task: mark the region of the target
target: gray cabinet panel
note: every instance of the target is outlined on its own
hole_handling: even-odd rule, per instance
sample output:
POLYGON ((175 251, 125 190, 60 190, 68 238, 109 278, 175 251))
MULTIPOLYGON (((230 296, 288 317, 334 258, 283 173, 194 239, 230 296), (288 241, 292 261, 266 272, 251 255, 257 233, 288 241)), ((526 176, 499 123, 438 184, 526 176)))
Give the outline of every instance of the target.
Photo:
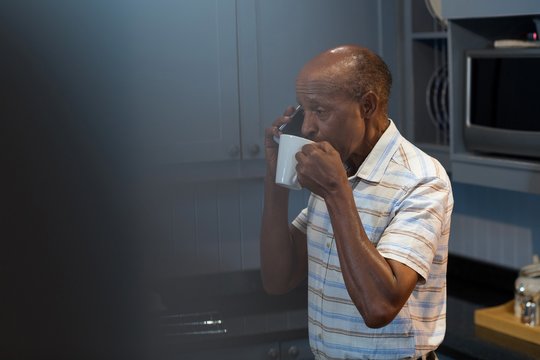
POLYGON ((198 351, 182 355, 182 360, 212 360, 216 359, 229 360, 270 360, 274 359, 289 360, 310 360, 315 358, 310 348, 308 339, 299 339, 290 341, 273 342, 235 347, 206 350, 198 351))
POLYGON ((281 342, 280 346, 281 350, 281 360, 311 360, 315 358, 312 352, 309 344, 309 340, 307 338, 298 340, 288 341, 281 342))
POLYGON ((139 120, 146 144, 145 148, 153 159, 159 162, 188 162, 239 158, 239 127, 236 44, 236 17, 234 0, 193 0, 175 1, 157 0, 150 2, 135 2, 129 6, 129 30, 131 47, 130 62, 130 91, 133 116, 139 120))
POLYGON ((128 90, 132 115, 140 125, 144 148, 153 161, 175 163, 263 158, 263 131, 287 106, 295 103, 294 83, 297 74, 303 64, 317 53, 340 44, 351 43, 361 44, 378 51, 382 40, 379 3, 372 0, 349 0, 336 3, 328 0, 268 1, 246 0, 192 0, 177 2, 160 0, 151 2, 136 2, 129 10, 128 33, 130 37, 129 83, 128 90))
POLYGON ((234 347, 199 351, 189 354, 182 354, 182 360, 213 360, 217 359, 224 360, 256 360, 279 359, 279 343, 275 343, 268 343, 256 345, 249 345, 241 347, 234 347))
POLYGON ((474 1, 464 0, 445 0, 441 2, 441 8, 442 16, 449 19, 470 18, 505 16, 510 16, 534 14, 540 14, 540 2, 537 0, 515 0, 511 1, 505 0, 478 0, 474 1))

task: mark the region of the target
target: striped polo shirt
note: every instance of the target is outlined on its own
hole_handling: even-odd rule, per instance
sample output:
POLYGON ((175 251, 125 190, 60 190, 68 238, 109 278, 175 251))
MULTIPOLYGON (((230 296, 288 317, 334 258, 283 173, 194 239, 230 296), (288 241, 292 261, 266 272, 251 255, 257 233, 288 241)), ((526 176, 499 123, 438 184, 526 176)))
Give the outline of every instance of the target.
POLYGON ((446 323, 446 274, 450 225, 453 200, 451 185, 445 170, 438 161, 427 155, 402 137, 392 121, 389 126, 358 170, 356 174, 349 179, 360 218, 369 239, 383 257, 401 262, 416 271, 421 277, 407 302, 392 322, 381 328, 374 329, 367 327, 347 292, 342 275, 330 218, 323 199, 312 193, 307 206, 292 223, 307 235, 308 247, 308 306, 310 346, 317 359, 394 359, 415 358, 437 348, 444 338, 446 323))

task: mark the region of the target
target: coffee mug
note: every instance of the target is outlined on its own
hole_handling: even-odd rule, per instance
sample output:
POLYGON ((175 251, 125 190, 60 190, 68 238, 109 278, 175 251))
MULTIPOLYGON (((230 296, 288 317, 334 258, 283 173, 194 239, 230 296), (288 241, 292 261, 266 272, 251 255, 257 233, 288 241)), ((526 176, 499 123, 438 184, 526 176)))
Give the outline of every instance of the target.
POLYGON ((296 153, 300 151, 304 145, 314 143, 311 140, 301 137, 286 134, 282 134, 279 138, 279 145, 275 183, 287 188, 297 190, 302 188, 298 181, 296 170, 297 161, 295 157, 296 153))

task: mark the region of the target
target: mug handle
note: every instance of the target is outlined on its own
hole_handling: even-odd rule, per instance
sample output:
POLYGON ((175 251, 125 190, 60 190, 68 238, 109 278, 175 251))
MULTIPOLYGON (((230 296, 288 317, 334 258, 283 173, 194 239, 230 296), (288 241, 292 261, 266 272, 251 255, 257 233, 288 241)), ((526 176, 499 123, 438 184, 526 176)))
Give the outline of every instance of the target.
POLYGON ((295 173, 292 179, 292 183, 294 184, 298 184, 298 185, 301 190, 302 186, 299 184, 298 179, 297 173, 295 173))

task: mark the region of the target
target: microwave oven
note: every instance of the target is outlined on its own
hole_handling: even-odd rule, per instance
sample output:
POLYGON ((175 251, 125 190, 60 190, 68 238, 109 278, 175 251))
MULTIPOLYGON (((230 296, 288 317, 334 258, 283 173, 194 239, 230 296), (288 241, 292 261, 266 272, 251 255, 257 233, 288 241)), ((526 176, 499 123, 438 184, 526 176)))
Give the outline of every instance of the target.
POLYGON ((466 148, 470 151, 489 153, 511 156, 540 158, 540 48, 495 48, 493 49, 472 50, 466 51, 466 108, 464 132, 464 141, 466 148))

